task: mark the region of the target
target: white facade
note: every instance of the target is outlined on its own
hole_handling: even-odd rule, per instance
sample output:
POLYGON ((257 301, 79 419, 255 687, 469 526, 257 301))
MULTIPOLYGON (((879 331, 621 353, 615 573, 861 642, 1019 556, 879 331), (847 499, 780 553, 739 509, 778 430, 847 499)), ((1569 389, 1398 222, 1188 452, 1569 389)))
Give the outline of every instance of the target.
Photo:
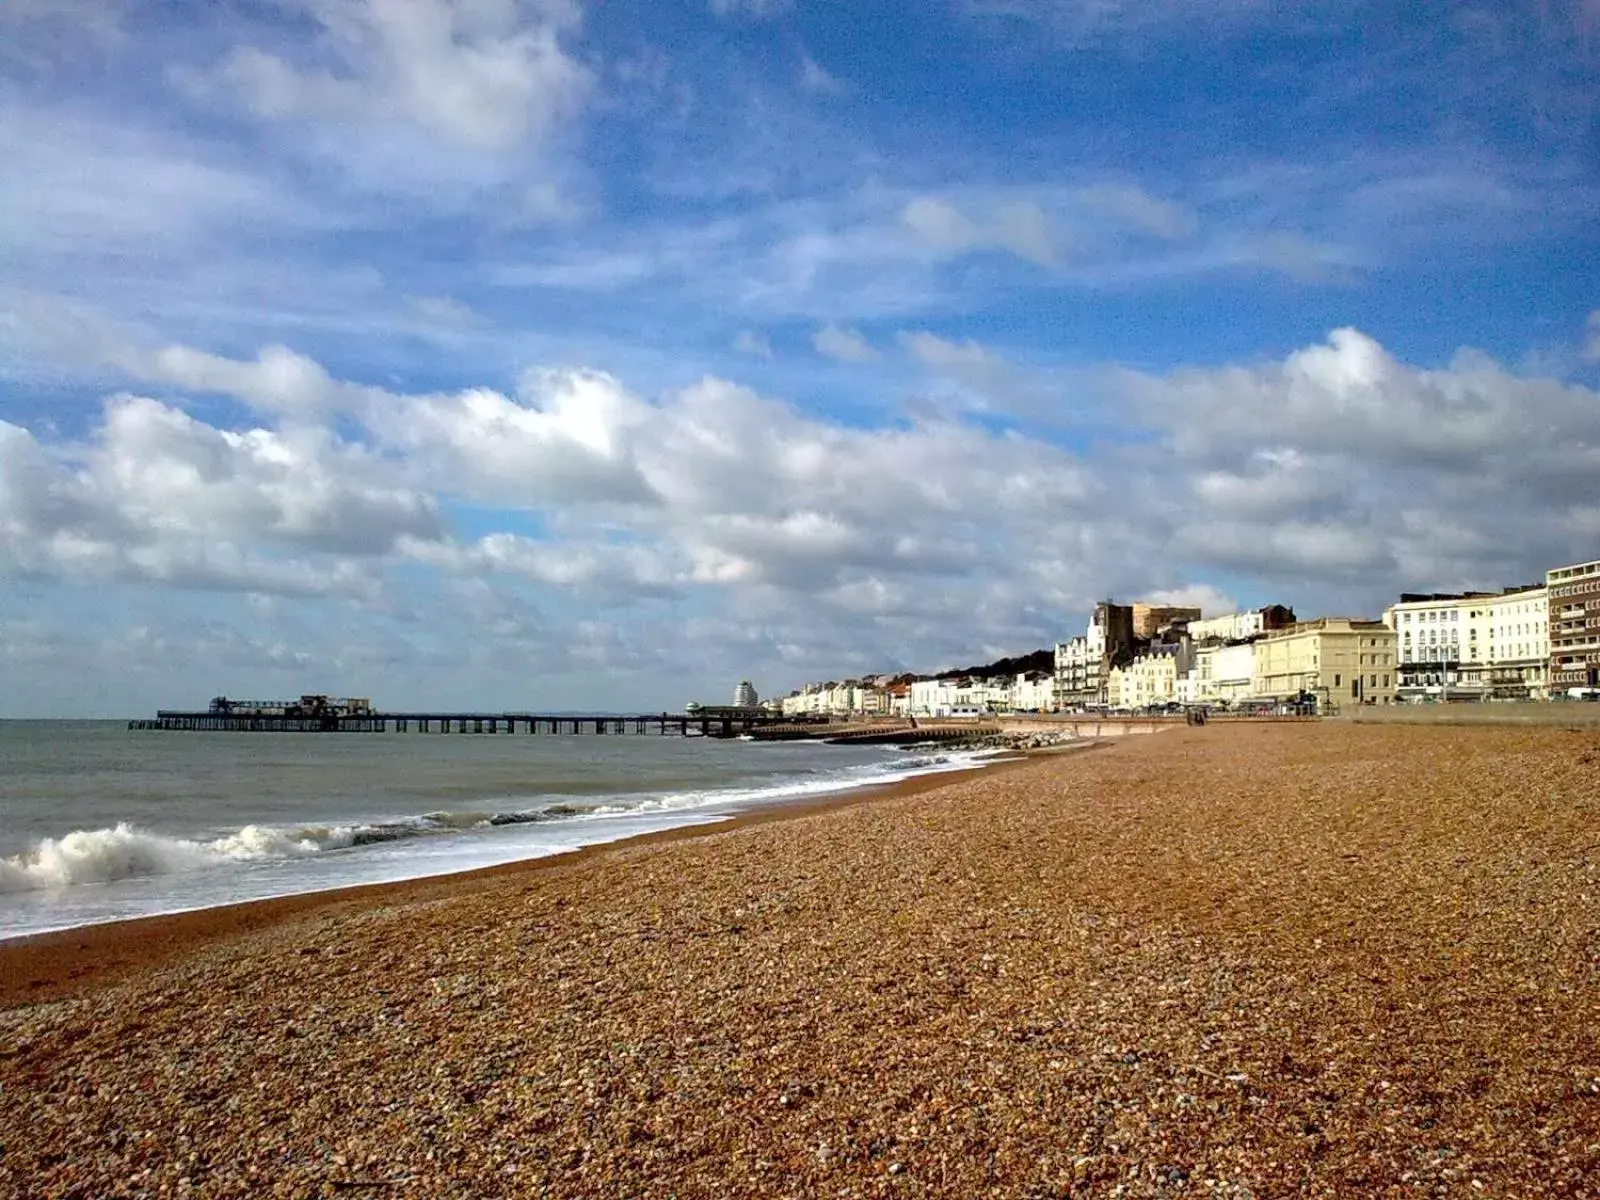
POLYGON ((1055 682, 1053 677, 1047 676, 1031 680, 1026 674, 1019 674, 1011 690, 1009 706, 1012 711, 1028 712, 1039 711, 1051 711, 1055 706, 1055 682))
POLYGON ((1396 632, 1400 700, 1451 699, 1544 698, 1547 692, 1550 649, 1547 588, 1537 587, 1508 592, 1433 596, 1402 601, 1384 612, 1384 622, 1396 632))
POLYGON ((1194 666, 1189 676, 1194 680, 1194 702, 1209 703, 1229 703, 1247 698, 1251 694, 1254 671, 1254 655, 1250 644, 1198 646, 1194 651, 1194 666))
POLYGON ((759 698, 755 688, 749 681, 740 681, 734 691, 733 706, 743 708, 757 708, 759 703, 759 698))
POLYGON ((976 715, 1009 710, 1012 705, 1012 690, 1009 684, 988 682, 983 680, 959 678, 917 681, 910 685, 909 715, 939 717, 976 715))
POLYGON ((1189 636, 1196 642, 1213 639, 1228 641, 1241 641, 1265 633, 1265 619, 1263 613, 1257 610, 1192 621, 1188 623, 1189 636))

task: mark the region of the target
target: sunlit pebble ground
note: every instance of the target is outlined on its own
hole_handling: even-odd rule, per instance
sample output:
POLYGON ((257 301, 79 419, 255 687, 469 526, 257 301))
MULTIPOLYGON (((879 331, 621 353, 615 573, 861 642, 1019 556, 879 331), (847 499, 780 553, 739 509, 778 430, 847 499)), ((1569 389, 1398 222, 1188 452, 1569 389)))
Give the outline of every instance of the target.
POLYGON ((1600 1196, 1600 731, 1323 726, 1182 729, 945 788, 689 841, 626 848, 574 866, 464 884, 452 899, 329 910, 74 1000, 0 1014, 0 1194, 7 1196, 852 1196, 1600 1196))

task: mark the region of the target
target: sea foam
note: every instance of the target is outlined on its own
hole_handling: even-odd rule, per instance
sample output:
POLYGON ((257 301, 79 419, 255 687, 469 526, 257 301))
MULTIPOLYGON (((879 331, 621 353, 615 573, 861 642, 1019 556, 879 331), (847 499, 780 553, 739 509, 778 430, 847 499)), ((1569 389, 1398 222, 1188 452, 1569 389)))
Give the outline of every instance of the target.
POLYGON ((918 775, 971 769, 986 765, 982 752, 920 753, 855 770, 750 786, 612 796, 604 803, 546 794, 538 807, 459 812, 437 811, 416 817, 354 825, 314 825, 286 828, 252 824, 212 840, 193 840, 154 833, 126 823, 42 840, 29 852, 0 860, 0 893, 15 893, 185 873, 247 862, 304 858, 326 852, 443 835, 459 835, 495 827, 547 822, 591 821, 630 815, 658 816, 712 807, 733 808, 890 783, 918 775))
POLYGON ((305 831, 285 831, 257 825, 247 826, 230 835, 208 842, 164 836, 121 823, 112 828, 74 831, 58 839, 44 838, 31 852, 0 860, 0 894, 182 873, 232 862, 302 856, 349 843, 349 830, 328 830, 325 841, 304 836, 305 831))

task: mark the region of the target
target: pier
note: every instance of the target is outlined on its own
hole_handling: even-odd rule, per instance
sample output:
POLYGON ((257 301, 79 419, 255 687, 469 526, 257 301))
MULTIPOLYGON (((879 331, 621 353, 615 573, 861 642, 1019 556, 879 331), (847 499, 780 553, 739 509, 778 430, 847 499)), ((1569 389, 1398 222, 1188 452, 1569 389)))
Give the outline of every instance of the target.
POLYGON ((541 714, 524 712, 293 712, 160 710, 153 719, 130 720, 129 730, 197 732, 332 733, 419 733, 424 734, 665 735, 731 738, 750 733, 765 725, 782 722, 783 718, 758 711, 740 714, 726 713, 602 715, 541 714))

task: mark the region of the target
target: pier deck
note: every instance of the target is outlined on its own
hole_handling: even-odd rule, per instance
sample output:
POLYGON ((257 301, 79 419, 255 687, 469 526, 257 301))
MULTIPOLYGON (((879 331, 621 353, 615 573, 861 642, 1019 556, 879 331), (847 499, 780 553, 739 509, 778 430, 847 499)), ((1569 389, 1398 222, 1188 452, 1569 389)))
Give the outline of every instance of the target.
POLYGON ((294 715, 235 712, 159 710, 155 718, 129 721, 128 729, 195 732, 354 733, 547 734, 645 734, 734 738, 784 718, 758 712, 747 714, 681 714, 575 715, 516 712, 408 712, 294 715))

